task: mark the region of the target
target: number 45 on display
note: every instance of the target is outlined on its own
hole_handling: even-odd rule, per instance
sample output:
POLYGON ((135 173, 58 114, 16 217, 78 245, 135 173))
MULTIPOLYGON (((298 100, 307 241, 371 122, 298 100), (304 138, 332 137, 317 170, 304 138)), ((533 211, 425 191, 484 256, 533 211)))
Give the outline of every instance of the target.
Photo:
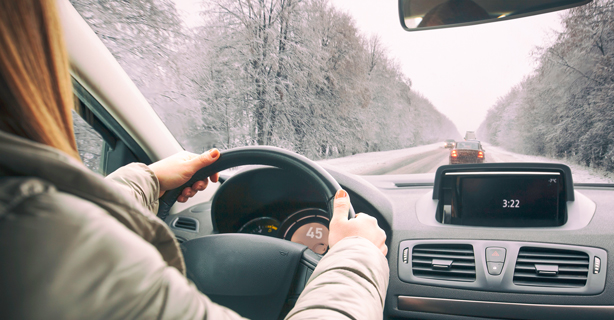
POLYGON ((314 227, 310 227, 306 234, 308 237, 312 238, 321 239, 323 235, 322 230, 322 228, 315 228, 315 234, 314 231, 314 227))

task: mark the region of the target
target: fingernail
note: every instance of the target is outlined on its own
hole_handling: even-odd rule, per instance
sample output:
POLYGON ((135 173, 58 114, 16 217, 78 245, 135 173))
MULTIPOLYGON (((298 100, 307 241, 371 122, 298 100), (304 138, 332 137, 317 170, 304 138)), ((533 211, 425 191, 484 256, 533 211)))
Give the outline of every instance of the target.
POLYGON ((218 149, 214 148, 210 150, 209 153, 211 157, 212 158, 214 159, 218 157, 220 153, 218 149))
POLYGON ((347 192, 345 190, 341 189, 342 190, 337 191, 335 198, 335 199, 344 198, 348 196, 347 192))

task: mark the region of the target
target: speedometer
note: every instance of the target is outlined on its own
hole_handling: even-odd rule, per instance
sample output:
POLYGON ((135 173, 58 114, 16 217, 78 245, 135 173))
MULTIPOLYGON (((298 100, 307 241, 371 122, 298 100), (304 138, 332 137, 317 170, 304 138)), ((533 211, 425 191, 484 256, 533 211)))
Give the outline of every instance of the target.
POLYGON ((321 209, 309 208, 297 212, 288 217, 281 225, 280 230, 282 237, 287 240, 305 245, 313 251, 319 254, 323 254, 327 252, 328 248, 329 220, 327 212, 321 209))
POLYGON ((259 234, 268 236, 277 237, 280 224, 278 220, 268 217, 262 217, 251 220, 242 226, 238 231, 240 233, 259 234))

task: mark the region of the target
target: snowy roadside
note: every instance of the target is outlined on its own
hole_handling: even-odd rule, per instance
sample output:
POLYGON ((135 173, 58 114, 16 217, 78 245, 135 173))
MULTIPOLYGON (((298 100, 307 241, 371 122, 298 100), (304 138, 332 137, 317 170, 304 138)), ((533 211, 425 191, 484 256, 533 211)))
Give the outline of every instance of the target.
POLYGON ((318 163, 332 166, 345 172, 360 175, 385 167, 400 161, 409 156, 435 150, 443 147, 443 142, 438 142, 429 145, 425 145, 411 148, 387 151, 363 153, 345 157, 326 160, 317 161, 318 163))
POLYGON ((538 156, 527 155, 510 152, 503 148, 494 146, 484 142, 482 142, 486 151, 487 159, 490 155, 492 162, 551 162, 564 164, 570 167, 572 172, 574 183, 614 183, 614 176, 613 174, 600 171, 576 164, 566 162, 561 160, 538 156))

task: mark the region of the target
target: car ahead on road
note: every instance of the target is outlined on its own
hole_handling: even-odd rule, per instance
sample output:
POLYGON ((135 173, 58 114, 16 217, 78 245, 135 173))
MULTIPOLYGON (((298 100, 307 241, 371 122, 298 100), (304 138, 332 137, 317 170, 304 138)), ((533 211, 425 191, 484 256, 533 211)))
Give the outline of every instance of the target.
POLYGON ((454 148, 456 144, 455 140, 453 139, 447 139, 444 143, 444 148, 454 148))
POLYGON ((477 140, 476 133, 473 131, 467 131, 464 138, 465 141, 472 140, 477 140))
MULTIPOLYGON (((437 173, 374 175, 356 176, 338 168, 309 163, 306 169, 325 170, 349 193, 355 211, 372 215, 387 234, 390 285, 385 293, 383 319, 614 319, 614 259, 614 216, 614 184, 584 180, 564 167, 540 163, 489 163, 473 165, 442 166, 437 173)), ((60 0, 60 10, 72 71, 74 91, 80 105, 76 110, 101 136, 97 149, 82 156, 85 163, 93 154, 101 157, 95 166, 103 175, 134 161, 150 163, 184 150, 178 141, 180 133, 210 127, 226 127, 220 148, 224 151, 238 145, 258 144, 256 133, 263 140, 296 123, 321 123, 311 131, 323 134, 309 146, 314 150, 330 151, 327 116, 334 112, 342 114, 346 105, 328 110, 319 114, 308 108, 315 99, 337 95, 346 100, 353 95, 335 91, 341 78, 330 80, 330 86, 315 87, 309 101, 301 103, 308 117, 295 118, 293 113, 281 113, 299 97, 281 92, 295 83, 281 76, 266 90, 249 67, 238 68, 231 62, 187 60, 192 70, 213 64, 212 72, 199 74, 194 84, 210 100, 212 96, 230 100, 215 103, 192 101, 156 83, 151 73, 164 67, 158 60, 149 68, 129 65, 149 50, 166 48, 156 42, 140 48, 132 39, 158 25, 169 28, 180 23, 159 23, 155 20, 171 10, 152 10, 155 24, 134 13, 103 20, 95 15, 107 12, 120 13, 119 6, 139 3, 142 9, 170 1, 76 1, 60 0), (250 110, 276 115, 278 120, 260 132, 250 120, 266 123, 251 115, 250 110), (83 16, 95 27, 107 21, 110 29, 92 31, 75 9, 87 11, 83 16), (209 122, 210 118, 182 117, 182 113, 202 105, 196 114, 222 120, 209 122), (227 114, 228 105, 248 105, 243 113, 227 114), (227 64, 239 80, 226 87, 232 73, 217 70, 227 64), (164 109, 168 123, 163 122, 149 103, 164 109), (253 94, 231 97, 233 91, 253 87, 253 94), (89 12, 82 3, 105 6, 89 12), (227 120, 241 119, 238 126, 228 127, 227 120), (143 29, 129 29, 144 20, 143 29), (117 41, 106 47, 96 34, 106 41, 117 41), (163 91, 158 97, 152 94, 155 88, 163 91), (121 56, 135 50, 135 56, 121 56), (178 124, 182 130, 170 131, 178 124)), ((217 237, 222 244, 225 236, 240 233, 259 234, 290 242, 298 235, 326 239, 330 211, 319 181, 303 171, 258 166, 213 183, 186 203, 174 203, 164 220, 183 245, 197 249, 199 239, 217 237)), ((270 305, 262 291, 278 293, 282 283, 286 286, 287 301, 290 306, 300 292, 295 284, 305 283, 319 259, 309 256, 300 272, 284 268, 291 279, 258 279, 258 274, 277 266, 274 261, 239 255, 217 260, 203 252, 201 257, 211 268, 201 268, 188 261, 188 275, 207 275, 218 287, 202 283, 198 286, 214 300, 229 307, 251 294, 261 298, 261 307, 280 314, 283 307, 270 305), (242 282, 221 279, 224 274, 240 275, 242 282)), ((284 63, 295 55, 310 63, 325 59, 329 69, 351 70, 369 55, 352 56, 341 41, 352 32, 350 27, 338 32, 323 32, 321 41, 295 41, 268 57, 252 58, 265 44, 280 43, 285 35, 268 42, 251 41, 239 57, 245 57, 254 68, 270 61, 284 63), (346 53, 307 59, 302 54, 314 42, 317 48, 341 47, 346 53)), ((557 8, 547 9, 554 1, 472 1, 490 8, 487 19, 503 20, 572 6, 566 1, 557 8), (512 3, 516 8, 497 8, 512 3)), ((292 23, 293 15, 276 8, 278 28, 250 19, 241 30, 241 23, 227 24, 238 31, 230 39, 235 42, 248 35, 272 36, 292 23)), ((413 20, 424 21, 424 30, 445 27, 427 23, 424 3, 441 4, 445 1, 400 0, 398 10, 417 10, 400 14, 402 27, 413 20)), ((228 11, 249 8, 245 17, 260 17, 269 10, 253 11, 255 5, 323 4, 319 1, 249 1, 215 1, 236 6, 223 8, 228 11)), ((587 74, 577 74, 561 57, 552 63, 563 65, 560 84, 569 79, 578 94, 592 93, 576 84, 587 74)), ((307 82, 316 77, 289 64, 264 70, 271 74, 292 71, 307 82)), ((578 47, 587 53, 612 46, 609 30, 597 33, 596 49, 578 47)), ((463 41, 477 35, 475 23, 461 18, 457 36, 465 31, 463 41)), ((446 151, 439 149, 427 151, 421 161, 432 163, 445 162, 446 151)), ((346 136, 357 136, 369 142, 363 127, 347 127, 346 136)), ((343 22, 340 14, 319 23, 329 29, 343 22)), ((303 27, 302 21, 286 35, 317 34, 303 27)), ((154 54, 166 60, 182 47, 171 42, 171 50, 154 54)), ((293 141, 271 140, 269 144, 287 148, 297 147, 293 141)), ((605 19, 578 19, 568 25, 588 21, 585 30, 605 19)), ((157 32, 179 42, 175 28, 157 32)), ((383 68, 373 59, 371 77, 376 78, 383 68)), ((209 57, 235 58, 224 52, 210 50, 209 57)), ((310 14, 319 7, 312 6, 301 12, 321 20, 324 15, 310 14)), ((571 45, 553 51, 558 55, 575 49, 571 45)), ((612 118, 614 110, 603 107, 603 118, 612 118)), ((371 101, 377 90, 367 90, 365 101, 371 101)), ((572 104, 578 114, 587 112, 584 106, 572 104)), ((478 143, 476 162, 481 148, 479 141, 466 141, 457 143, 478 143)), ((375 2, 353 1, 355 7, 375 2)), ((217 246, 208 246, 211 255, 219 251, 217 246)), ((428 144, 443 140, 447 135, 429 140, 428 144)), ((220 28, 226 20, 212 19, 220 28)), ((258 314, 241 313, 248 318, 258 318, 258 314)), ((425 37, 436 36, 438 31, 428 31, 425 37)), ((593 73, 587 81, 599 83, 592 78, 601 75, 593 73)), ((464 149, 457 144, 456 159, 464 149)), ((469 105, 462 112, 476 112, 469 105)), ((509 26, 524 24, 519 19, 509 26)), ((608 92, 607 82, 600 90, 608 92)), ((443 87, 440 96, 449 95, 443 87)), ((418 42, 411 51, 421 49, 418 42)), ((189 137, 200 140, 196 132, 189 137)), ((375 4, 384 7, 387 0, 375 4)))
POLYGON ((485 152, 482 147, 481 143, 478 141, 463 141, 461 142, 457 142, 455 147, 450 152, 449 160, 449 164, 469 164, 484 163, 485 159, 485 152))

